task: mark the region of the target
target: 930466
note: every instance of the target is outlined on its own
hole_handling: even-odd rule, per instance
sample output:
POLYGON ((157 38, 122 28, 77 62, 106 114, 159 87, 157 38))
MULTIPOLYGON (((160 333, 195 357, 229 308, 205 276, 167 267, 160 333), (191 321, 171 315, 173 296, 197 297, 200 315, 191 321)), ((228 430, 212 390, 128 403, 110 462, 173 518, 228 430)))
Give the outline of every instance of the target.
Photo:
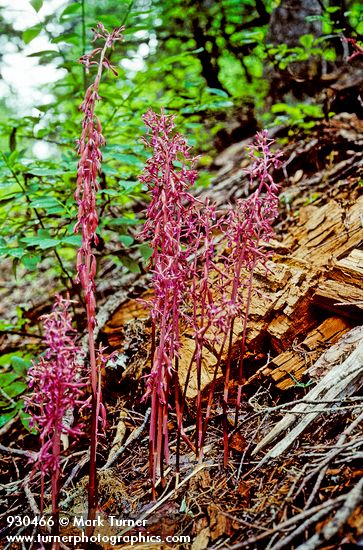
POLYGON ((39 516, 31 517, 27 515, 22 516, 18 515, 8 515, 7 518, 7 523, 10 528, 11 526, 18 527, 38 526, 43 527, 53 527, 54 523, 52 516, 39 516))

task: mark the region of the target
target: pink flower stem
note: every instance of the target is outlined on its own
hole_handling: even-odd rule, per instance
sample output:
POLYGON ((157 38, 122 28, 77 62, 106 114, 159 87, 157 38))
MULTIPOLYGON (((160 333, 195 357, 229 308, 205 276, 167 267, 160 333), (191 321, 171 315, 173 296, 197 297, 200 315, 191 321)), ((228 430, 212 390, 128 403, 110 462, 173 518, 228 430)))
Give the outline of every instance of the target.
MULTIPOLYGON (((99 241, 96 233, 98 225, 98 217, 96 209, 96 196, 99 185, 97 178, 101 168, 102 157, 101 148, 105 143, 100 122, 95 113, 96 102, 100 100, 99 89, 103 68, 109 69, 117 75, 116 71, 106 57, 106 52, 116 41, 121 40, 123 27, 115 28, 110 34, 100 22, 94 31, 95 37, 105 40, 102 48, 96 48, 90 53, 83 56, 80 60, 85 66, 87 71, 90 65, 97 65, 97 71, 95 79, 86 91, 84 100, 80 108, 84 114, 81 137, 79 141, 78 151, 80 158, 78 165, 76 199, 78 203, 78 221, 74 230, 82 229, 82 244, 77 257, 77 267, 78 279, 82 286, 86 303, 91 392, 91 432, 88 493, 88 517, 91 525, 95 517, 98 503, 96 462, 97 458, 98 430, 101 407, 101 382, 100 377, 101 363, 97 367, 94 333, 96 309, 95 286, 96 260, 91 247, 99 241)), ((93 527, 85 529, 88 537, 93 533, 93 527)))
MULTIPOLYGON (((54 468, 52 472, 51 478, 52 496, 52 513, 54 522, 54 526, 52 530, 54 536, 59 534, 59 508, 58 504, 59 500, 59 488, 60 470, 58 457, 60 456, 61 448, 60 431, 56 430, 53 436, 52 447, 52 452, 54 459, 54 468)), ((59 542, 55 542, 53 545, 54 550, 58 550, 59 546, 59 542)))
POLYGON ((217 380, 218 371, 220 367, 223 354, 225 346, 229 333, 225 332, 221 346, 218 354, 213 376, 212 383, 211 383, 208 395, 208 400, 204 422, 203 426, 202 441, 201 445, 203 446, 204 444, 207 429, 211 413, 212 406, 214 393, 217 380))
POLYGON ((242 336, 240 344, 239 356, 238 371, 238 385, 236 405, 235 420, 235 427, 238 423, 238 417, 239 411, 241 404, 242 388, 243 366, 245 350, 246 340, 247 327, 250 308, 252 295, 253 285, 252 286, 253 280, 254 272, 257 261, 256 258, 251 269, 248 281, 248 291, 245 310, 245 313, 243 321, 243 329, 242 336))

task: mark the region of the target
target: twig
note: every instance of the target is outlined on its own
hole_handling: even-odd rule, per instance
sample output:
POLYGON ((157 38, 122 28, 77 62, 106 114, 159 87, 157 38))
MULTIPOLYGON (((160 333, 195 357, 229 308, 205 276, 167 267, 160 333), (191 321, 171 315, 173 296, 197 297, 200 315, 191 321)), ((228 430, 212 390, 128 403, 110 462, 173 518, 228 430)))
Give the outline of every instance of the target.
POLYGON ((28 501, 30 507, 35 517, 40 516, 40 511, 38 507, 34 497, 30 489, 29 484, 29 477, 25 478, 23 483, 24 491, 28 501))
POLYGON ((331 511, 332 506, 321 510, 306 520, 301 524, 292 532, 287 536, 275 544, 270 550, 280 550, 285 547, 291 542, 299 535, 305 531, 309 526, 315 523, 325 516, 325 515, 331 511))
POLYGON ((4 452, 8 452, 8 453, 21 456, 25 456, 29 458, 33 459, 37 457, 37 453, 30 451, 26 450, 16 449, 9 447, 4 446, 0 443, 0 450, 4 452))
POLYGON ((129 445, 140 436, 144 429, 146 425, 152 408, 148 408, 145 414, 144 419, 142 424, 132 432, 126 441, 113 455, 109 456, 107 461, 101 469, 101 471, 108 469, 129 445))
POLYGON ((338 533, 338 531, 342 528, 354 511, 357 506, 363 501, 363 477, 351 490, 345 497, 345 501, 343 505, 336 513, 332 520, 325 525, 320 532, 312 536, 308 541, 297 547, 297 550, 314 550, 329 540, 338 533))
MULTIPOLYGON (((279 411, 283 413, 287 411, 283 410, 289 407, 294 407, 298 405, 303 405, 308 404, 317 405, 317 400, 308 400, 302 397, 302 399, 293 401, 278 405, 270 407, 262 407, 252 415, 246 415, 249 421, 259 416, 273 412, 279 411)), ((361 407, 363 403, 363 397, 349 397, 347 398, 323 400, 325 399, 319 399, 318 404, 331 404, 333 405, 337 403, 358 401, 359 403, 356 405, 349 405, 342 407, 334 408, 334 412, 340 410, 345 410, 347 409, 361 407)), ((239 430, 241 426, 245 424, 245 416, 238 425, 231 433, 239 430)), ((324 414, 330 409, 324 409, 324 414)))
POLYGON ((90 454, 89 450, 87 450, 84 457, 76 464, 72 470, 70 475, 67 479, 63 485, 63 489, 67 487, 75 477, 79 470, 89 462, 90 454))
POLYGON ((0 395, 2 395, 13 407, 17 405, 16 401, 14 400, 0 387, 0 395))
POLYGON ((306 504, 307 509, 313 501, 317 492, 319 489, 329 465, 329 463, 345 449, 347 445, 344 443, 348 435, 350 435, 355 428, 363 421, 363 413, 361 413, 348 427, 340 436, 335 447, 330 451, 322 462, 310 473, 306 476, 297 493, 298 495, 302 489, 311 478, 320 471, 319 475, 317 480, 306 504))
MULTIPOLYGON (((140 521, 144 520, 149 516, 153 514, 163 503, 173 497, 183 485, 189 481, 193 477, 202 470, 208 466, 205 462, 197 465, 195 469, 174 488, 171 491, 161 498, 139 518, 140 521)), ((132 527, 129 527, 124 530, 118 534, 120 537, 132 529, 132 527)))
POLYGON ((259 529, 263 531, 269 531, 269 529, 253 522, 244 520, 226 512, 218 509, 218 513, 219 513, 235 522, 240 523, 245 526, 250 528, 252 527, 256 529, 259 529))
POLYGON ((19 413, 17 415, 8 421, 5 425, 0 428, 0 437, 1 437, 6 434, 14 423, 16 423, 20 416, 19 413))
POLYGON ((300 520, 304 520, 313 514, 322 511, 328 512, 335 506, 340 502, 345 500, 346 496, 342 495, 333 500, 331 499, 321 504, 304 511, 290 518, 284 522, 269 530, 255 537, 251 537, 245 541, 241 542, 229 547, 229 550, 237 550, 253 544, 285 529, 294 525, 300 521, 300 520))

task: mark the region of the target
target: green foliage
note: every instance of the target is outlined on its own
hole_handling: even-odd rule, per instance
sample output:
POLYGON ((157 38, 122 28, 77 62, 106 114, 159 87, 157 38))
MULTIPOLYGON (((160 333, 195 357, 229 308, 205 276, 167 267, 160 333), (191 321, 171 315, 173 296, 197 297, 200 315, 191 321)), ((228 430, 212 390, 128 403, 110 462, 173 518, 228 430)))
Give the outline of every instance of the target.
MULTIPOLYGON (((64 269, 73 272, 72 252, 80 242, 72 233, 76 212, 73 197, 76 167, 75 140, 79 132, 80 117, 78 107, 90 78, 77 61, 84 52, 90 49, 90 30, 97 20, 110 27, 125 23, 125 44, 112 54, 112 61, 118 65, 119 78, 108 76, 102 85, 99 112, 107 142, 105 149, 99 206, 102 213, 101 225, 107 253, 118 263, 119 258, 109 243, 113 242, 113 230, 122 227, 122 251, 134 252, 132 216, 126 216, 128 223, 120 222, 134 202, 144 198, 144 191, 137 178, 146 159, 145 151, 139 140, 144 131, 141 115, 150 107, 156 111, 163 107, 169 112, 177 114, 180 131, 188 136, 189 143, 204 156, 204 164, 208 163, 213 149, 212 137, 221 126, 216 117, 230 109, 252 101, 259 112, 263 112, 267 84, 264 78, 264 68, 269 61, 283 70, 293 63, 322 58, 330 62, 335 60, 336 53, 331 40, 339 33, 339 6, 328 5, 322 15, 310 16, 323 22, 323 35, 317 39, 311 34, 302 35, 297 46, 289 48, 286 44, 264 47, 269 15, 279 2, 269 1, 256 3, 249 0, 222 0, 218 3, 184 0, 134 0, 105 0, 101 3, 70 1, 50 15, 40 17, 44 0, 31 0, 30 4, 39 17, 39 21, 22 32, 22 42, 15 32, 9 37, 18 47, 25 48, 40 37, 48 37, 49 47, 30 52, 28 56, 38 60, 39 65, 50 65, 62 71, 63 76, 46 90, 52 95, 30 115, 19 116, 8 107, 0 118, 2 153, 0 160, 0 255, 13 259, 15 268, 20 262, 28 271, 34 271, 46 257, 57 256, 52 268, 59 277, 65 276, 64 269)), ((270 121, 308 128, 322 115, 320 107, 305 103, 285 104, 281 102, 272 107, 270 121)), ((362 7, 360 3, 350 2, 345 16, 358 33, 361 23, 362 7)), ((208 174, 201 170, 201 185, 209 182, 208 174)))
POLYGON ((314 127, 317 120, 322 119, 324 115, 321 106, 316 104, 311 104, 300 102, 292 104, 282 103, 277 103, 272 106, 271 111, 271 115, 278 115, 273 117, 273 124, 280 124, 289 125, 293 127, 297 126, 306 130, 314 127))
POLYGON ((268 54, 278 66, 278 68, 284 70, 292 63, 306 61, 315 56, 319 56, 323 54, 323 50, 317 45, 317 42, 312 34, 306 34, 298 38, 301 46, 289 47, 284 43, 268 48, 268 54))
POLYGON ((24 410, 24 401, 22 397, 27 388, 26 377, 27 371, 31 364, 29 355, 21 356, 18 354, 5 354, 0 359, 0 428, 13 418, 18 414, 24 426, 29 430, 28 416, 24 410))

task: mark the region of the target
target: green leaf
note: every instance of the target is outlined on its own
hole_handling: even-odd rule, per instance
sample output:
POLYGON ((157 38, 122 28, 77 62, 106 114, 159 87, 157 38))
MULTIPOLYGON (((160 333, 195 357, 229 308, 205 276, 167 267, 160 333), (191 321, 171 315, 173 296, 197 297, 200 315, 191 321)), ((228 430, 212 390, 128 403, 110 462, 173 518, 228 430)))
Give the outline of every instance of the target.
POLYGON ((98 193, 108 196, 117 196, 119 195, 119 191, 115 189, 103 189, 105 190, 100 190, 100 192, 98 193))
POLYGON ((60 53, 56 50, 43 50, 41 51, 35 52, 27 55, 26 57, 30 57, 29 58, 46 56, 47 58, 60 56, 60 53))
POLYGON ((61 241, 59 239, 51 238, 47 238, 39 236, 35 237, 26 237, 21 239, 21 241, 26 243, 29 246, 39 246, 39 248, 43 250, 57 246, 61 241))
POLYGON ((62 238, 60 242, 63 244, 67 244, 75 246, 80 246, 82 243, 82 239, 81 235, 72 235, 62 238))
POLYGON ((13 418, 16 416, 18 410, 14 409, 10 411, 2 414, 0 416, 0 428, 6 424, 13 418))
POLYGON ((11 357, 11 364, 15 372, 19 375, 20 375, 24 376, 29 368, 30 368, 32 364, 31 361, 22 357, 15 355, 11 357))
POLYGON ((66 19, 69 19, 72 15, 76 14, 81 11, 81 3, 75 2, 66 7, 60 16, 60 20, 61 22, 66 19))
POLYGON ((41 256, 38 254, 31 253, 27 253, 21 258, 21 262, 28 270, 32 271, 36 269, 38 264, 41 260, 41 256))
POLYGON ((138 168, 142 168, 143 167, 143 163, 137 156, 130 154, 126 154, 112 153, 112 159, 114 159, 124 164, 134 166, 138 168))
POLYGON ((6 251, 7 254, 12 257, 20 259, 24 254, 24 248, 17 247, 19 248, 7 248, 6 251))
POLYGON ((314 35, 310 34, 306 34, 301 36, 300 35, 299 41, 303 47, 304 46, 306 49, 310 49, 312 47, 314 40, 314 35))
POLYGON ((80 43, 79 42, 79 37, 77 34, 73 33, 65 33, 53 38, 50 43, 58 44, 56 43, 64 42, 76 44, 80 43))
POLYGON ((129 180, 118 180, 119 185, 121 186, 125 189, 130 189, 139 185, 140 185, 140 183, 139 181, 129 180))
POLYGON ((97 20, 98 21, 102 23, 106 26, 113 27, 119 27, 120 25, 120 20, 119 16, 115 15, 98 15, 97 20))
POLYGON ((132 245, 134 241, 133 237, 132 237, 128 235, 120 235, 119 240, 127 247, 131 246, 132 245))
POLYGON ((43 208, 45 209, 57 206, 59 206, 59 201, 52 197, 40 197, 30 202, 30 206, 34 208, 43 208))
POLYGON ((37 24, 37 25, 25 30, 22 34, 22 38, 25 43, 26 44, 30 43, 33 39, 39 35, 42 30, 42 25, 37 24))
POLYGON ((15 380, 19 378, 19 374, 12 372, 2 372, 4 373, 0 373, 0 388, 5 389, 3 390, 7 393, 6 389, 5 388, 15 381, 15 380))
POLYGON ((11 398, 13 398, 23 393, 27 388, 28 387, 26 383, 21 381, 16 381, 10 385, 6 386, 5 391, 7 395, 11 398))
POLYGON ((110 176, 117 176, 119 172, 112 167, 107 164, 104 164, 103 168, 102 166, 102 171, 105 175, 110 176))
POLYGON ((108 225, 117 225, 115 226, 122 225, 138 225, 142 223, 142 221, 138 219, 134 218, 125 217, 121 217, 119 218, 115 218, 108 221, 108 225))
MULTIPOLYGON (((22 423, 22 424, 28 431, 33 432, 33 431, 30 427, 30 425, 31 415, 30 415, 23 410, 21 410, 20 413, 20 419, 22 423)), ((35 430, 34 431, 35 433, 35 430)))
POLYGON ((137 274, 141 272, 140 269, 140 268, 137 262, 131 258, 127 256, 122 256, 121 259, 122 264, 132 273, 136 273, 137 274))
POLYGON ((151 256, 153 252, 152 248, 147 244, 141 244, 139 247, 139 251, 144 260, 147 261, 151 256))
MULTIPOLYGON (((43 168, 39 167, 40 168, 36 167, 32 168, 29 168, 29 174, 36 176, 52 176, 64 174, 65 172, 59 169, 55 169, 47 167, 43 168)), ((46 134, 50 131, 47 129, 45 130, 46 134)), ((38 138, 39 136, 39 131, 38 133, 38 138)))
POLYGON ((223 90, 220 89, 207 87, 206 90, 207 91, 211 94, 212 94, 225 98, 229 98, 228 94, 223 90))
POLYGON ((43 5, 43 0, 30 0, 30 3, 36 12, 39 12, 43 5))

